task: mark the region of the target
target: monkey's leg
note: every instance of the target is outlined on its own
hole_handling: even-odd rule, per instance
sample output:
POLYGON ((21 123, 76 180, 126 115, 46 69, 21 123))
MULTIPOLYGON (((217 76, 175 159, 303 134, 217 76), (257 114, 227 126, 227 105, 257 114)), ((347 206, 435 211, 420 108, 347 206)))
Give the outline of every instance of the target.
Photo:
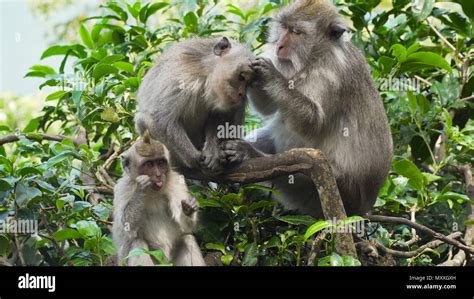
MULTIPOLYGON (((128 266, 154 266, 155 264, 152 259, 150 255, 146 254, 141 254, 143 255, 135 256, 131 257, 127 259, 126 264, 128 266)), ((135 239, 132 243, 130 252, 138 248, 142 248, 146 250, 149 250, 148 244, 143 240, 139 239, 135 239)))
POLYGON ((172 261, 175 266, 206 266, 206 265, 199 247, 193 235, 191 234, 185 234, 180 241, 176 245, 173 256, 172 261))

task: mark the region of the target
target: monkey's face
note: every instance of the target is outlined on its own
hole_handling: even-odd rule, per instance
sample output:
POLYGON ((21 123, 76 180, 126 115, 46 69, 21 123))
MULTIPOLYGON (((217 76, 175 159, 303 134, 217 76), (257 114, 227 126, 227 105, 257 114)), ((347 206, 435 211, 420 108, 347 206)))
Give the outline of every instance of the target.
POLYGON ((213 80, 213 92, 218 99, 217 108, 224 110, 228 110, 234 107, 245 104, 246 98, 246 92, 247 88, 254 76, 254 72, 250 66, 251 62, 255 57, 250 50, 239 44, 233 44, 225 37, 217 43, 214 48, 215 60, 215 65, 211 80, 213 80))
POLYGON ((133 144, 131 148, 122 156, 122 164, 123 168, 133 182, 139 175, 145 175, 149 177, 151 184, 150 188, 157 191, 163 188, 166 184, 168 175, 171 169, 169 161, 170 157, 169 152, 163 144, 151 138, 147 130, 143 137, 133 144))
POLYGON ((307 1, 303 0, 298 2, 283 9, 275 19, 270 30, 269 41, 272 59, 277 67, 280 66, 284 67, 291 64, 298 72, 313 61, 319 58, 326 53, 333 50, 332 48, 337 45, 340 37, 344 32, 346 28, 339 19, 339 16, 334 6, 326 1, 307 1))
POLYGON ((139 162, 140 164, 138 167, 138 175, 145 175, 149 176, 152 183, 151 188, 155 190, 160 190, 164 185, 166 181, 169 170, 168 161, 163 157, 157 157, 150 159, 144 159, 139 162))

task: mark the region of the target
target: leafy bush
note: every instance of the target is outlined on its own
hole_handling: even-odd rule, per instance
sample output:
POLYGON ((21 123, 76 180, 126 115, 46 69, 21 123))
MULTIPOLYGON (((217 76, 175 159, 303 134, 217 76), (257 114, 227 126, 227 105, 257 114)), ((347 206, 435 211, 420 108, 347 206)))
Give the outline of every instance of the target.
MULTIPOLYGON (((52 56, 64 57, 57 69, 42 65, 34 65, 26 77, 44 77, 43 86, 55 86, 58 90, 48 95, 41 116, 32 119, 22 129, 1 125, 0 131, 18 136, 19 141, 0 146, 0 220, 15 219, 38 219, 39 233, 31 235, 0 234, 0 254, 7 259, 19 251, 19 259, 12 259, 14 264, 43 265, 105 265, 115 253, 110 234, 112 208, 110 192, 111 183, 123 173, 116 157, 137 137, 133 122, 136 92, 144 75, 156 57, 173 42, 192 37, 225 34, 246 43, 259 54, 262 50, 270 15, 288 1, 266 0, 244 9, 235 4, 217 5, 210 0, 121 3, 111 2, 103 4, 101 15, 83 19, 78 30, 81 43, 55 45, 43 51, 42 60, 52 56), (71 136, 62 140, 42 134, 61 127, 61 136, 71 136), (87 142, 81 134, 79 128, 84 128, 87 133, 87 142), (73 74, 65 73, 70 65, 73 74)), ((474 146, 472 112, 473 79, 471 62, 473 53, 472 26, 474 10, 469 0, 443 4, 430 0, 422 1, 396 0, 381 5, 381 0, 348 0, 337 2, 342 14, 351 19, 354 29, 352 40, 364 53, 371 67, 374 79, 378 82, 389 119, 395 146, 395 154, 392 171, 380 193, 375 212, 405 216, 416 210, 417 221, 445 233, 464 229, 467 210, 472 201, 466 194, 463 176, 448 171, 449 167, 472 163, 474 146), (412 80, 420 90, 405 90, 403 80, 412 80)), ((256 185, 234 186, 221 185, 213 189, 195 184, 190 187, 202 206, 202 220, 197 236, 204 252, 219 252, 223 265, 305 265, 311 248, 308 236, 319 231, 315 227, 322 224, 312 217, 287 214, 268 196, 272 189, 256 185)), ((370 237, 385 245, 402 245, 413 236, 406 226, 377 227, 370 225, 373 229, 370 237)), ((338 255, 332 245, 333 236, 329 235, 325 246, 317 256, 317 265, 360 265, 358 261, 338 255)), ((446 257, 447 245, 409 259, 400 259, 399 264, 432 264, 446 257)), ((261 120, 249 112, 248 124, 261 124, 261 120)))

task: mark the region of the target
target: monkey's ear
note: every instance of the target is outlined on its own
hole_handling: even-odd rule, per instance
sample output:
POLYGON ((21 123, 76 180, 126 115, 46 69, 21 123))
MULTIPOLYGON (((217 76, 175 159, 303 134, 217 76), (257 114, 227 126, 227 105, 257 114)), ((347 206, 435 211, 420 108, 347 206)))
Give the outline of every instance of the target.
POLYGON ((213 51, 216 56, 221 56, 229 51, 231 47, 231 44, 227 37, 223 37, 214 47, 213 51))
POLYGON ((144 143, 149 144, 151 143, 151 139, 150 134, 148 129, 146 129, 143 136, 143 141, 144 143))
POLYGON ((345 32, 348 30, 346 26, 343 24, 339 22, 335 22, 337 23, 333 23, 330 27, 330 33, 331 37, 335 39, 339 39, 343 34, 345 32))
POLYGON ((123 170, 128 173, 129 171, 130 160, 127 154, 122 154, 121 157, 121 162, 123 170))

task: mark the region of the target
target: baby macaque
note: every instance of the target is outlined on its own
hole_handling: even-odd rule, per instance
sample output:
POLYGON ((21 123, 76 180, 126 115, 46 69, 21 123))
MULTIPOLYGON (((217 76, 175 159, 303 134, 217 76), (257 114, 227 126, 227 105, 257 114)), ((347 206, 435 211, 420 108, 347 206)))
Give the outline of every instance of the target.
MULTIPOLYGON (((163 144, 151 138, 147 130, 143 137, 138 139, 122 157, 124 175, 117 183, 114 190, 114 213, 113 238, 117 248, 119 263, 129 255, 131 251, 137 248, 142 248, 146 250, 159 250, 163 252, 165 261, 178 266, 206 266, 199 247, 192 233, 196 225, 199 204, 189 193, 184 178, 171 169, 169 152, 163 144)), ((132 266, 151 266, 160 263, 149 255, 144 254, 137 256, 131 256, 125 260, 125 265, 132 266)))

